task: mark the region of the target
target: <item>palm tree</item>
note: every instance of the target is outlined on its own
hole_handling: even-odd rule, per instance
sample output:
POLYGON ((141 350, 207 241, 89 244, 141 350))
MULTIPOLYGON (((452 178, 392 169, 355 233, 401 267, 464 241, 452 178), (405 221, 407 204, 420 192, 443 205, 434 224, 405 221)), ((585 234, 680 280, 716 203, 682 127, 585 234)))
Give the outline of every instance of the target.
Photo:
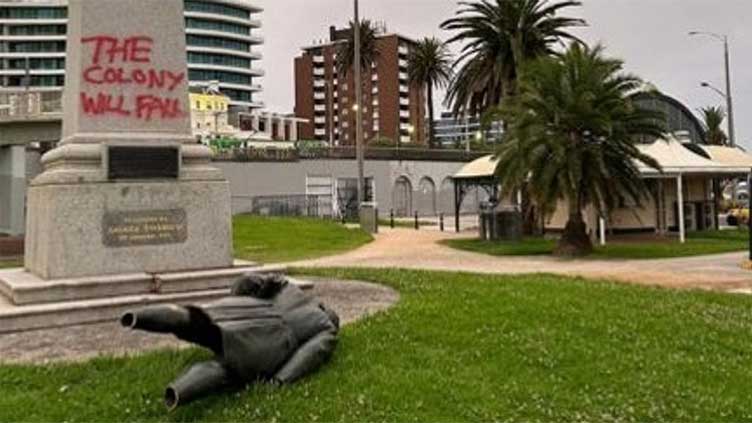
POLYGON ((585 25, 584 20, 557 16, 562 9, 581 5, 580 1, 571 0, 556 2, 545 0, 481 0, 463 2, 455 17, 444 22, 441 26, 444 30, 458 31, 447 43, 463 42, 464 46, 455 64, 461 67, 450 85, 447 95, 447 103, 451 104, 456 116, 465 113, 476 116, 500 104, 503 97, 513 95, 516 91, 516 80, 521 70, 521 65, 526 61, 554 53, 554 46, 564 40, 579 40, 566 29, 585 25))
POLYGON ((706 137, 706 143, 713 145, 726 145, 728 140, 726 133, 721 128, 721 126, 726 117, 725 110, 721 107, 708 107, 700 109, 703 116, 704 122, 707 128, 706 137))
POLYGON ((505 189, 517 189, 527 183, 536 202, 547 210, 552 210, 560 200, 565 200, 568 208, 568 221, 555 253, 566 256, 587 255, 593 247, 587 232, 582 210, 591 205, 603 217, 623 199, 629 198, 639 205, 650 190, 640 175, 639 164, 660 170, 660 165, 638 149, 638 138, 642 136, 657 139, 664 136, 665 117, 659 112, 639 108, 632 98, 642 86, 641 79, 622 73, 623 62, 604 57, 602 47, 589 48, 573 42, 563 56, 540 58, 526 67, 524 76, 520 81, 520 93, 501 108, 501 115, 510 123, 504 143, 498 153, 499 161, 498 174, 505 189))
POLYGON ((433 92, 434 88, 442 89, 447 87, 451 79, 452 71, 452 63, 451 54, 445 44, 437 38, 424 38, 418 42, 410 52, 408 64, 408 72, 411 83, 421 86, 426 88, 427 96, 427 103, 429 115, 429 146, 432 146, 435 139, 433 92))
MULTIPOLYGON (((376 62, 379 56, 378 46, 377 48, 378 32, 377 27, 369 20, 361 20, 360 24, 361 64, 361 69, 365 71, 369 70, 372 64, 376 62)), ((351 20, 350 25, 348 39, 343 43, 339 45, 337 53, 337 70, 342 76, 346 76, 353 70, 355 54, 355 44, 354 40, 355 30, 355 23, 351 20)))

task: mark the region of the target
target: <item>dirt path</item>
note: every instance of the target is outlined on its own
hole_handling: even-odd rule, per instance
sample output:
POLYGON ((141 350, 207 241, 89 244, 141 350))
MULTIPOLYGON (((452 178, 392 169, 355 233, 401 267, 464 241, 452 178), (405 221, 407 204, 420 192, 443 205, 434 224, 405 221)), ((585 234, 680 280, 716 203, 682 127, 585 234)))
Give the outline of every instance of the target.
POLYGON ((551 257, 496 257, 475 253, 455 250, 437 243, 445 239, 468 237, 473 235, 402 229, 387 229, 378 234, 374 242, 354 251, 337 256, 294 263, 290 265, 305 267, 353 267, 417 269, 504 274, 549 273, 615 280, 646 285, 682 288, 696 288, 726 291, 752 292, 752 272, 741 269, 740 265, 746 257, 745 253, 737 253, 685 258, 649 260, 564 260, 551 257))

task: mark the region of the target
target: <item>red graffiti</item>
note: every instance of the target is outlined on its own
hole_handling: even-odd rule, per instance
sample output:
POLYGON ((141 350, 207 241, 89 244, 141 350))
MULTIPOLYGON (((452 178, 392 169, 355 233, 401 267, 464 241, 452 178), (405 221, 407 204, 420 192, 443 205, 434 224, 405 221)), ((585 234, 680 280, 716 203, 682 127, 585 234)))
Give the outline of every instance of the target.
POLYGON ((84 70, 83 75, 85 81, 92 84, 99 85, 103 84, 120 85, 126 85, 133 84, 145 87, 151 89, 157 88, 172 91, 184 81, 185 77, 185 72, 175 73, 168 70, 145 69, 147 70, 137 69, 128 72, 122 68, 105 68, 98 65, 94 65, 84 70))
POLYGON ((171 92, 187 82, 185 70, 176 71, 165 69, 160 69, 151 65, 154 53, 154 42, 152 38, 142 35, 119 37, 108 35, 97 35, 82 38, 82 44, 91 46, 91 61, 84 69, 81 75, 86 86, 105 86, 122 87, 129 86, 131 90, 118 90, 116 94, 98 90, 93 94, 86 89, 80 93, 80 100, 84 114, 92 116, 108 115, 134 118, 144 121, 150 121, 156 119, 172 119, 184 117, 186 113, 182 110, 183 100, 157 94, 153 91, 171 92), (149 94, 141 93, 145 89, 152 90, 149 94))
POLYGON ((84 113, 88 115, 98 116, 105 115, 115 115, 127 117, 134 116, 140 120, 149 121, 156 118, 161 119, 174 119, 183 117, 185 114, 181 107, 181 103, 178 99, 161 97, 150 95, 140 95, 136 97, 135 104, 129 104, 128 98, 123 95, 114 95, 99 92, 95 97, 82 92, 80 98, 84 113))
POLYGON ((90 97, 85 93, 81 93, 80 98, 84 112, 87 114, 93 115, 114 114, 124 116, 130 116, 131 112, 124 109, 125 98, 121 95, 116 97, 115 96, 102 93, 98 93, 96 97, 90 97))
POLYGON ((180 107, 180 102, 176 99, 162 98, 150 95, 139 95, 136 99, 136 116, 140 119, 150 121, 156 113, 160 119, 172 119, 181 117, 184 115, 180 107))
POLYGON ((91 43, 94 44, 94 52, 92 60, 92 64, 99 64, 104 55, 107 62, 111 64, 117 61, 122 62, 147 63, 151 62, 151 58, 153 43, 153 39, 147 36, 132 36, 121 39, 107 35, 99 35, 95 36, 82 38, 82 43, 87 44, 91 43))

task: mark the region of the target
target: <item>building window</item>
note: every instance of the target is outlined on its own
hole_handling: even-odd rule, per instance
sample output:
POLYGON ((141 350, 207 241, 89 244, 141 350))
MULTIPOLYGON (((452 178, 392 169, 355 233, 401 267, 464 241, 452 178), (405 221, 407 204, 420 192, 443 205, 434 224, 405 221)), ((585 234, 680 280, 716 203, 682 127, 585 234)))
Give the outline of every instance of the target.
POLYGON ((240 8, 222 4, 211 3, 206 1, 190 0, 185 0, 185 10, 187 11, 203 13, 208 13, 222 15, 244 19, 250 19, 250 11, 240 8))
POLYGON ((193 18, 186 18, 186 28, 223 32, 232 33, 242 35, 250 35, 250 29, 248 26, 225 22, 220 22, 201 19, 193 18))
POLYGON ((190 46, 219 48, 246 52, 250 52, 250 43, 236 40, 225 39, 218 37, 199 35, 187 35, 187 44, 190 46))

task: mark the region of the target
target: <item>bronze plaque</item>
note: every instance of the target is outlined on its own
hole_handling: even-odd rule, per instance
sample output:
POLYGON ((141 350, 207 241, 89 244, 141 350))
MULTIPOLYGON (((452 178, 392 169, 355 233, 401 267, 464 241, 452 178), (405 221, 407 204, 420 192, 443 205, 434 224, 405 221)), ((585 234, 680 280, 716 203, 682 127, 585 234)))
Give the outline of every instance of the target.
POLYGON ((187 223, 187 216, 185 210, 179 209, 172 210, 142 211, 111 212, 105 214, 103 220, 103 244, 108 247, 126 247, 177 244, 185 242, 188 236, 187 223))
POLYGON ((108 176, 109 180, 128 179, 175 179, 179 177, 180 151, 178 147, 169 146, 165 147, 155 146, 110 146, 108 150, 108 176))

